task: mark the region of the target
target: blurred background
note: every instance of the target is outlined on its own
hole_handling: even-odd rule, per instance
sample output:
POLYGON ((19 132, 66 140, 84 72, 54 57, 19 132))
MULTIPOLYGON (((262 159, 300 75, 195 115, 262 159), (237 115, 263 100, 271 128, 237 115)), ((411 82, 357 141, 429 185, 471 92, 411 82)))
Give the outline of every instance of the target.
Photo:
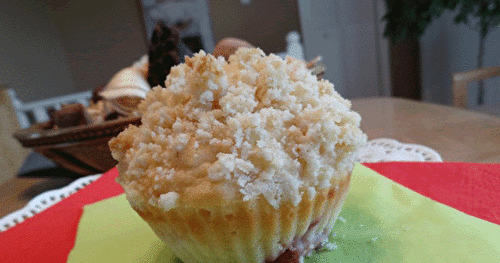
MULTIPOLYGON (((431 0, 425 1, 403 0, 160 0, 112 0, 100 1, 76 0, 1 0, 0 5, 0 171, 0 183, 14 176, 30 151, 13 138, 12 134, 21 128, 12 99, 12 89, 21 101, 27 103, 90 91, 104 85, 120 70, 131 65, 148 52, 149 40, 158 19, 181 30, 180 36, 185 45, 195 52, 202 49, 209 53, 220 40, 227 37, 241 38, 269 53, 288 53, 290 32, 296 32, 300 37, 299 42, 304 59, 308 62, 321 54, 326 70, 325 78, 332 82, 339 93, 349 99, 379 96, 393 96, 452 106, 452 78, 454 73, 490 66, 500 66, 500 0, 431 0), (487 33, 481 42, 480 33, 487 21, 487 33)), ((479 95, 477 82, 469 86, 468 106, 478 105, 480 97, 485 104, 500 103, 500 79, 485 80, 483 95, 479 95)))
MULTIPOLYGON (((94 89, 104 84, 119 70, 130 65, 147 52, 148 41, 156 20, 160 19, 185 28, 181 36, 186 44, 196 50, 203 49, 210 53, 215 44, 224 37, 236 37, 244 39, 268 52, 278 53, 286 51, 286 35, 293 30, 300 33, 306 61, 322 54, 327 70, 325 77, 335 84, 337 90, 347 98, 391 95, 390 50, 389 43, 383 34, 386 21, 382 19, 387 10, 386 3, 399 2, 387 0, 316 0, 312 1, 298 0, 119 0, 96 1, 77 0, 11 0, 0 2, 0 85, 14 89, 21 100, 26 102, 94 89)), ((421 100, 443 104, 451 104, 451 73, 476 68, 479 41, 478 30, 473 24, 456 24, 453 20, 457 12, 450 11, 431 21, 420 38, 421 100)), ((500 41, 500 31, 498 26, 488 34, 485 44, 484 66, 500 64, 500 53, 498 49, 500 41)), ((486 83, 485 102, 493 102, 500 98, 499 90, 488 86, 499 86, 497 82, 486 83)), ((470 89, 473 101, 475 89, 470 89)))

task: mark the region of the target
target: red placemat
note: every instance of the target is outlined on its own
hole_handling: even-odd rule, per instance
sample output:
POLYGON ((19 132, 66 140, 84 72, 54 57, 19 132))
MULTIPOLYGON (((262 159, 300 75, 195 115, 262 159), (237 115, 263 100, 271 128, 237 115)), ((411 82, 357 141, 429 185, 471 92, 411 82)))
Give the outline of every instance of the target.
POLYGON ((89 185, 49 208, 31 218, 26 219, 24 222, 4 232, 0 233, 0 262, 66 262, 69 253, 74 245, 77 228, 83 209, 84 205, 93 203, 123 193, 121 186, 114 181, 118 174, 118 170, 114 168, 89 185))
POLYGON ((450 206, 467 214, 489 221, 500 225, 500 164, 445 163, 395 162, 389 162, 385 163, 368 163, 363 164, 392 180, 405 186, 419 193, 443 204, 450 206))

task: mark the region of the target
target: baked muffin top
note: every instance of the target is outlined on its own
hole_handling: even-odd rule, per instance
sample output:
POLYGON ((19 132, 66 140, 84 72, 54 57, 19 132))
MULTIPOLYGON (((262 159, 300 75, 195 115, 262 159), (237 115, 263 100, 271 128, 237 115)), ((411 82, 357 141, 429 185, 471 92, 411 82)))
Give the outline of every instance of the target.
POLYGON ((350 109, 351 103, 339 95, 330 81, 317 79, 306 67, 305 62, 289 57, 284 60, 273 54, 266 56, 261 49, 240 48, 227 62, 221 57, 217 58, 202 51, 171 69, 165 83, 166 88, 156 87, 149 93, 138 109, 142 116, 142 125, 129 127, 109 143, 114 158, 119 161, 118 167, 120 174, 118 181, 124 188, 134 207, 139 208, 146 203, 168 210, 177 206, 204 207, 220 206, 224 203, 246 201, 262 197, 276 209, 284 202, 290 202, 295 206, 304 198, 314 198, 317 191, 328 189, 345 176, 353 168, 356 152, 366 141, 366 136, 359 128, 361 117, 350 109))

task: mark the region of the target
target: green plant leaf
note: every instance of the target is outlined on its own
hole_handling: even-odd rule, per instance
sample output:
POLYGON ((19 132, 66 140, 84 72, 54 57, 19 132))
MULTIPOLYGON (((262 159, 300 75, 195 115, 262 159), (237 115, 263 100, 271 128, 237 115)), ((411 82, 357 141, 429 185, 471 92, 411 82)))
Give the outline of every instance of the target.
POLYGON ((387 11, 382 20, 387 22, 384 31, 384 36, 397 41, 407 38, 417 38, 421 36, 432 21, 440 16, 447 11, 457 10, 458 14, 454 18, 454 23, 459 24, 461 23, 466 24, 470 24, 470 18, 478 18, 482 20, 480 27, 481 33, 487 34, 494 27, 500 26, 500 0, 420 0, 416 1, 412 0, 385 0, 387 11))

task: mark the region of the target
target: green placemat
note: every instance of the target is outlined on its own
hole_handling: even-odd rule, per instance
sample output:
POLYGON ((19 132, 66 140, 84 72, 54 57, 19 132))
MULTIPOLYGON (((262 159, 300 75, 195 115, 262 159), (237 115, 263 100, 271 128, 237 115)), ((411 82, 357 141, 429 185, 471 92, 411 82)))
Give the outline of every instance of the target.
MULTIPOLYGON (((429 199, 390 180, 368 168, 358 164, 354 168, 349 195, 335 227, 330 241, 335 249, 323 252, 316 252, 304 261, 307 263, 318 262, 492 262, 500 262, 500 226, 471 216, 429 199)), ((68 257, 68 262, 179 262, 168 248, 158 239, 150 228, 130 207, 124 196, 120 195, 85 207, 79 226, 74 248, 68 257)))

